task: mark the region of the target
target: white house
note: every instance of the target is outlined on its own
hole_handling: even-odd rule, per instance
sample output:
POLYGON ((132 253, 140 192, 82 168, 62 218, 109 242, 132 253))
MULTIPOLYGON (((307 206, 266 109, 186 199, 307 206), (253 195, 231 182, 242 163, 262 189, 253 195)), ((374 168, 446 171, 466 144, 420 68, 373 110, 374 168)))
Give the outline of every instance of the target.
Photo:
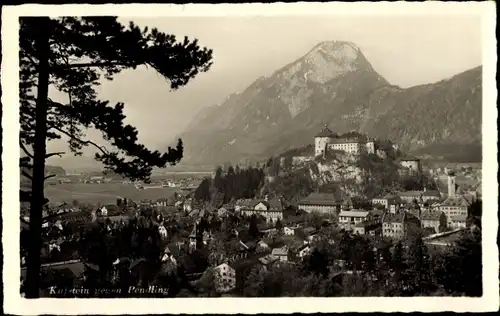
POLYGON ((261 240, 257 243, 257 247, 261 248, 262 249, 268 249, 269 247, 269 245, 263 241, 261 240))
POLYGON ((162 239, 166 239, 168 234, 167 235, 167 230, 163 225, 162 223, 160 226, 159 224, 158 230, 160 235, 162 239))
POLYGON ((304 244, 299 248, 297 250, 297 257, 299 258, 303 258, 310 253, 311 249, 311 248, 308 244, 304 244))
POLYGON ((288 260, 288 248, 285 246, 284 246, 280 248, 274 248, 271 253, 271 255, 278 259, 279 261, 283 262, 287 262, 288 260))
POLYGON ((243 209, 239 209, 244 215, 249 216, 255 215, 259 216, 263 216, 267 222, 275 223, 278 219, 283 221, 283 206, 280 199, 275 199, 269 200, 265 199, 267 200, 256 202, 253 208, 243 209))
POLYGON ((184 201, 183 205, 183 209, 184 211, 191 212, 192 210, 192 201, 193 200, 189 199, 185 201, 184 201))
POLYGON ((233 290, 236 286, 236 274, 235 269, 230 266, 226 263, 224 263, 214 268, 215 285, 218 292, 227 292, 233 290))
POLYGON ((173 264, 173 265, 177 265, 177 262, 175 258, 168 247, 165 250, 163 255, 161 259, 162 262, 169 262, 173 264))
POLYGON ((384 206, 385 209, 389 209, 392 205, 393 206, 397 205, 400 201, 399 196, 395 195, 385 195, 387 196, 379 197, 372 199, 372 204, 374 205, 379 204, 383 206, 384 206))
POLYGON ((453 229, 459 229, 466 228, 467 224, 467 216, 460 215, 456 215, 451 217, 451 222, 449 226, 453 229))
POLYGON ((353 227, 357 224, 362 222, 368 220, 370 212, 366 211, 341 211, 339 215, 339 226, 345 229, 349 229, 353 227))
POLYGON ((56 241, 52 241, 49 245, 49 252, 50 252, 54 250, 56 250, 61 251, 60 246, 56 241))
POLYGON ((288 227, 288 226, 283 228, 284 235, 290 236, 294 235, 297 228, 298 227, 288 227))

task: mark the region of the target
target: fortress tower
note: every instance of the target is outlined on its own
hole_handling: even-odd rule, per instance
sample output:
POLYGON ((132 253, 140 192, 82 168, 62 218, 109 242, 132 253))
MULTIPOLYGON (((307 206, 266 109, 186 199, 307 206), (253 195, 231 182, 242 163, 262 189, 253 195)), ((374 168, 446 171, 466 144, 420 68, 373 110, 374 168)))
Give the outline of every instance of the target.
POLYGON ((316 135, 315 136, 315 156, 318 156, 323 155, 326 149, 328 143, 329 143, 333 133, 328 127, 325 123, 324 128, 316 135))

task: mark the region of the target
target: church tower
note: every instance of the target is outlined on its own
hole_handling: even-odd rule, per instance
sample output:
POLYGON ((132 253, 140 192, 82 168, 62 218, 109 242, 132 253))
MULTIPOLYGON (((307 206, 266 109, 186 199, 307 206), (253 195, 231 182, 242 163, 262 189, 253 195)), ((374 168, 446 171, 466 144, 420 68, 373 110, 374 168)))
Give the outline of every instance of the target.
POLYGON ((456 179, 454 171, 449 171, 448 174, 448 197, 454 197, 456 193, 456 179))

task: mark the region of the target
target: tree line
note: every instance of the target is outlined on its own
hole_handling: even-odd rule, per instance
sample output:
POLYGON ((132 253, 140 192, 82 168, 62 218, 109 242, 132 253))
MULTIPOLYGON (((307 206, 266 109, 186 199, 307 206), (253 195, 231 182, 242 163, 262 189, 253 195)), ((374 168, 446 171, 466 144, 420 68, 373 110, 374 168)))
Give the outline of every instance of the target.
POLYGON ((477 231, 473 232, 465 231, 455 246, 442 249, 429 248, 420 238, 393 243, 381 240, 376 241, 364 236, 355 236, 339 233, 334 244, 328 243, 331 239, 320 242, 300 264, 284 264, 271 266, 264 269, 257 264, 246 273, 240 295, 248 297, 313 296, 393 296, 469 296, 476 297, 482 295, 481 233, 477 231))
POLYGON ((262 168, 254 167, 240 168, 237 164, 235 168, 230 164, 225 171, 221 166, 216 168, 214 178, 205 178, 194 192, 194 199, 201 201, 210 202, 217 207, 229 202, 239 199, 246 199, 253 198, 258 194, 259 190, 264 182, 265 174, 262 168))

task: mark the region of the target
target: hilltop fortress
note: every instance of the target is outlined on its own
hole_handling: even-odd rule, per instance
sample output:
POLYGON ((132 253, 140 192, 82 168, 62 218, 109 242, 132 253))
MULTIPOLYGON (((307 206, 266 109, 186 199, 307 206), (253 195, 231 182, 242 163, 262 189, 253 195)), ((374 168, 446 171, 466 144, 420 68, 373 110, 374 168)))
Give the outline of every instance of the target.
POLYGON ((340 135, 333 133, 326 124, 323 129, 314 137, 315 151, 315 156, 323 155, 329 150, 340 150, 352 154, 359 154, 362 152, 375 153, 375 144, 374 140, 360 134, 353 132, 340 135))

